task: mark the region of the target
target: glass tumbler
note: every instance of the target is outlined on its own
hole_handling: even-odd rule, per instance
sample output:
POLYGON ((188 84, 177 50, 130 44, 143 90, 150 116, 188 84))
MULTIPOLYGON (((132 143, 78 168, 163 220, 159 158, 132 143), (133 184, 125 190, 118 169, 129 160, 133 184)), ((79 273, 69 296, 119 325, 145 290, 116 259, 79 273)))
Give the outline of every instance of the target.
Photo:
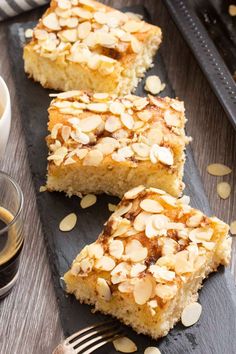
POLYGON ((23 195, 19 186, 9 175, 4 172, 0 171, 0 299, 6 296, 10 291, 17 280, 19 267, 20 256, 23 246, 22 210, 23 208, 23 195))

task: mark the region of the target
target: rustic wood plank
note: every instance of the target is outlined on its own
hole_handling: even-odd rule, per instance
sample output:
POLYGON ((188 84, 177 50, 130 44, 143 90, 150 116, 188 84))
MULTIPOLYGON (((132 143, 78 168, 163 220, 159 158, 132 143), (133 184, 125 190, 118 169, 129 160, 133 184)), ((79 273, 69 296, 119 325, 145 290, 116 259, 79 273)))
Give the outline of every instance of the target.
MULTIPOLYGON (((19 353, 26 354, 48 354, 63 336, 58 316, 58 309, 51 280, 51 276, 40 225, 26 152, 16 101, 13 81, 8 60, 7 46, 4 29, 8 22, 0 24, 0 72, 6 81, 11 92, 12 106, 12 127, 8 147, 4 158, 0 163, 0 169, 10 173, 19 183, 23 190, 25 198, 24 218, 25 220, 24 229, 26 241, 22 256, 20 272, 20 280, 10 295, 0 303, 0 347, 2 353, 13 354, 19 353)), ((155 23, 159 24, 164 30, 164 42, 161 50, 166 59, 168 73, 177 95, 185 100, 188 118, 187 131, 193 138, 192 144, 195 158, 212 208, 215 214, 227 222, 236 219, 236 134, 196 63, 190 52, 160 1, 146 0, 145 4, 154 16, 155 23), (225 163, 233 168, 233 173, 225 178, 217 179, 207 174, 206 167, 210 162, 221 162, 225 163), (230 199, 222 202, 216 195, 216 185, 219 180, 226 180, 232 185, 232 193, 230 199)), ((137 3, 143 3, 143 0, 133 1, 112 0, 104 2, 119 7, 137 3)), ((231 268, 236 280, 236 243, 234 239, 233 255, 231 264, 231 268)), ((32 20, 32 13, 21 15, 17 20, 21 21, 28 18, 32 20)))

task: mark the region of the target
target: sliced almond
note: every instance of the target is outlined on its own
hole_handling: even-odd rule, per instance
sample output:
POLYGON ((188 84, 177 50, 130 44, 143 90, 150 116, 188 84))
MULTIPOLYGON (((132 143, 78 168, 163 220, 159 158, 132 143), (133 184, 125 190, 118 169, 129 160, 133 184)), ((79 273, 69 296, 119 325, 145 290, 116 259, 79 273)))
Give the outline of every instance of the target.
POLYGON ((125 253, 128 258, 132 261, 134 262, 138 262, 142 261, 146 258, 148 253, 147 248, 142 246, 141 242, 135 239, 134 239, 127 243, 127 244, 125 248, 125 253))
POLYGON ((128 21, 123 25, 123 29, 127 32, 132 33, 139 32, 139 31, 143 26, 143 22, 141 21, 130 20, 128 21))
POLYGON ((145 187, 141 185, 139 186, 134 188, 125 193, 124 196, 125 199, 135 199, 138 195, 138 194, 142 192, 145 188, 145 187))
POLYGON ((84 209, 89 207, 95 204, 97 200, 97 199, 96 195, 92 194, 88 194, 86 195, 81 199, 80 204, 81 208, 83 208, 84 209))
POLYGON ((125 281, 119 284, 118 286, 118 290, 122 293, 131 293, 133 292, 134 284, 131 284, 133 283, 129 280, 125 281))
POLYGON ((114 215, 118 216, 122 216, 127 213, 129 212, 132 207, 133 204, 131 202, 125 205, 122 205, 116 208, 116 210, 114 214, 114 215))
POLYGON ((83 165, 88 166, 97 166, 101 163, 103 159, 103 155, 101 151, 94 149, 96 150, 92 150, 87 153, 83 161, 83 165))
POLYGON ((229 183, 225 182, 221 182, 217 184, 217 192, 220 198, 225 199, 229 198, 231 191, 231 185, 230 187, 229 183))
POLYGON ((126 337, 122 337, 113 341, 113 344, 116 350, 123 353, 132 353, 137 351, 137 347, 133 341, 126 337))
POLYGON ((214 232, 212 228, 208 227, 203 228, 203 227, 201 228, 196 228, 190 231, 189 235, 189 239, 193 242, 197 243, 201 243, 203 241, 210 241, 212 236, 214 232))
POLYGON ((59 229, 64 232, 71 231, 75 226, 77 221, 77 217, 75 213, 71 213, 62 219, 59 225, 59 229))
POLYGON ((131 269, 130 276, 132 277, 136 277, 146 269, 147 267, 146 265, 139 263, 137 263, 133 265, 131 269))
POLYGON ((137 113, 138 118, 142 120, 143 121, 147 122, 148 121, 152 118, 152 112, 147 110, 142 111, 137 113))
POLYGON ((236 220, 234 221, 232 221, 230 225, 230 232, 232 235, 236 235, 236 220))
POLYGON ((105 124, 105 130, 112 133, 121 128, 121 123, 119 118, 115 116, 109 116, 106 121, 105 124))
POLYGON ((126 113, 122 113, 121 116, 121 120, 123 124, 124 124, 126 128, 131 129, 132 129, 134 124, 134 120, 132 116, 132 115, 126 113))
POLYGON ((91 115, 81 120, 79 126, 83 133, 84 132, 90 132, 96 129, 102 122, 102 120, 100 116, 98 115, 91 115))
POLYGON ((78 38, 82 40, 84 39, 90 34, 91 30, 91 23, 88 21, 87 21, 80 23, 78 26, 78 38))
POLYGON ((151 215, 149 214, 151 213, 142 212, 138 214, 135 219, 134 222, 133 226, 136 231, 144 231, 146 227, 146 225, 151 215))
POLYGON ((112 102, 109 107, 111 113, 115 114, 116 115, 122 115, 120 114, 124 113, 125 108, 123 104, 120 102, 114 101, 116 102, 112 102))
POLYGON ((126 147, 120 148, 117 152, 117 153, 120 157, 121 162, 122 161, 125 161, 125 159, 133 156, 134 154, 133 150, 128 146, 124 146, 126 147))
POLYGON ((91 111, 96 112, 103 113, 107 111, 107 105, 104 103, 89 103, 91 104, 87 104, 87 109, 91 111))
POLYGON ((104 255, 104 250, 101 244, 97 243, 94 243, 88 246, 88 253, 89 257, 99 259, 104 255))
POLYGON ((68 0, 58 0, 58 7, 61 9, 66 10, 71 8, 71 2, 68 0))
POLYGON ((77 30, 75 29, 66 29, 68 30, 64 30, 58 33, 59 38, 64 41, 72 42, 76 42, 77 40, 77 30))
POLYGON ((143 143, 134 143, 133 145, 132 143, 132 148, 138 156, 145 158, 147 158, 148 157, 150 152, 150 148, 147 144, 143 143))
POLYGON ((93 14, 91 12, 80 7, 73 7, 72 10, 72 14, 82 19, 86 19, 87 20, 92 18, 93 16, 93 14))
POLYGON ((97 5, 94 1, 88 0, 79 0, 79 2, 80 4, 90 8, 94 10, 94 8, 95 10, 97 5))
POLYGON ((117 38, 111 34, 109 33, 102 32, 98 34, 97 35, 97 43, 103 47, 107 48, 111 48, 115 47, 115 46, 117 42, 117 38))
POLYGON ((111 281, 113 284, 117 284, 126 280, 128 275, 129 275, 131 267, 129 264, 125 262, 120 262, 111 272, 111 281))
POLYGON ((180 125, 180 119, 178 115, 174 113, 169 110, 167 110, 164 114, 164 119, 167 125, 171 127, 173 126, 175 127, 179 127, 180 125))
POLYGON ((124 246, 122 241, 120 240, 113 240, 109 245, 109 252, 111 256, 115 258, 120 259, 124 251, 124 246))
POLYGON ((108 209, 110 212, 114 212, 117 208, 117 205, 110 203, 108 203, 108 209))
POLYGON ((176 294, 178 289, 177 286, 178 285, 172 284, 174 285, 161 284, 157 284, 155 290, 156 295, 162 299, 166 301, 167 301, 171 300, 176 294))
POLYGON ((202 220, 203 216, 204 215, 200 212, 197 212, 188 219, 186 221, 186 225, 189 227, 198 227, 200 224, 202 220))
MULTIPOLYGON (((131 47, 134 53, 138 54, 141 50, 142 49, 142 45, 140 41, 138 41, 136 37, 133 37, 131 41, 131 47)), ((141 107, 140 109, 142 109, 141 107)))
POLYGON ((173 165, 174 161, 173 155, 172 151, 168 148, 162 146, 158 146, 157 150, 156 148, 155 156, 156 156, 158 161, 162 162, 164 164, 169 166, 173 165))
POLYGON ((109 15, 106 13, 100 11, 96 11, 98 12, 95 12, 93 16, 94 16, 94 20, 98 23, 103 25, 106 24, 107 24, 109 15))
POLYGON ((160 78, 156 75, 150 75, 152 76, 148 76, 145 83, 145 90, 153 94, 153 95, 157 95, 160 92, 165 88, 165 84, 162 84, 160 78))
POLYGON ((75 276, 79 274, 81 268, 79 263, 77 262, 73 262, 70 272, 71 272, 71 274, 75 276))
POLYGON ((180 112, 184 112, 184 102, 176 100, 173 100, 172 98, 172 103, 170 105, 174 110, 180 112))
POLYGON ((215 176, 224 176, 229 174, 233 171, 227 166, 219 163, 215 163, 207 166, 207 172, 212 175, 215 176))
POLYGON ((84 273, 88 273, 92 271, 94 263, 94 260, 92 259, 90 259, 86 257, 87 258, 82 259, 81 264, 80 262, 81 269, 83 272, 84 273))
POLYGON ((33 29, 28 28, 27 30, 26 28, 24 35, 25 33, 25 38, 32 38, 32 37, 34 33, 33 29))
POLYGON ((181 317, 182 324, 186 327, 192 326, 194 324, 198 321, 200 317, 202 312, 202 308, 201 304, 195 302, 186 306, 183 311, 181 317))
POLYGON ((54 31, 60 30, 60 27, 57 15, 53 12, 47 15, 48 16, 43 17, 42 22, 44 26, 51 30, 56 30, 54 31))
POLYGON ((116 265, 115 261, 110 257, 108 256, 104 256, 100 258, 100 259, 96 261, 95 266, 96 269, 107 271, 111 271, 115 266, 116 265))
POLYGON ((135 301, 138 305, 144 305, 150 298, 152 294, 153 290, 153 286, 152 282, 149 277, 146 276, 145 278, 137 279, 137 281, 134 286, 134 290, 133 293, 135 301))
POLYGON ((98 278, 97 280, 96 289, 98 293, 99 297, 101 297, 103 300, 108 301, 111 299, 111 291, 109 286, 106 280, 102 278, 98 278))
POLYGON ((157 201, 152 199, 145 199, 140 202, 140 207, 145 211, 151 213, 159 213, 163 211, 164 209, 161 204, 157 201))
POLYGON ((168 281, 173 281, 175 277, 175 272, 169 270, 164 267, 161 267, 157 265, 151 265, 149 268, 149 270, 157 280, 158 281, 163 281, 161 280, 168 281))

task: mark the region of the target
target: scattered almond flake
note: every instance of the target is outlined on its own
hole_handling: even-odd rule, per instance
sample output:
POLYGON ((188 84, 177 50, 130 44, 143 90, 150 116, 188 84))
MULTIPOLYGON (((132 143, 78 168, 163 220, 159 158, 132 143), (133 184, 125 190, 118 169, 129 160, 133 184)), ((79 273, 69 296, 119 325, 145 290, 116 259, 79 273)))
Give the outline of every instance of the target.
POLYGON ((32 38, 34 32, 32 31, 34 30, 29 28, 25 30, 25 38, 32 38))
POLYGON ((133 262, 138 262, 142 261, 146 258, 148 253, 147 248, 142 246, 141 242, 135 239, 134 239, 130 241, 129 241, 126 246, 125 249, 125 253, 128 258, 133 262))
POLYGON ((137 347, 134 342, 127 337, 120 337, 122 338, 115 339, 113 342, 113 344, 116 350, 123 353, 132 353, 137 351, 137 347))
POLYGON ((170 105, 173 109, 179 112, 184 112, 184 102, 176 100, 172 100, 172 103, 170 105))
POLYGON ((214 249, 216 244, 214 243, 216 242, 204 242, 206 241, 202 242, 203 248, 204 246, 207 250, 211 250, 210 251, 214 249))
POLYGON ((122 115, 120 114, 124 113, 125 108, 123 104, 121 102, 115 101, 116 102, 112 102, 109 107, 110 112, 116 115, 122 115))
POLYGON ((236 235, 236 219, 234 222, 233 220, 230 224, 230 232, 232 235, 236 235))
POLYGON ((167 284, 157 284, 155 290, 156 295, 162 299, 163 300, 168 301, 172 299, 176 294, 178 289, 176 284, 169 285, 167 284))
POLYGON ((66 99, 68 98, 80 96, 81 92, 82 91, 76 90, 72 90, 70 91, 64 92, 56 94, 49 94, 50 97, 57 97, 61 99, 66 99))
POLYGON ((120 262, 111 272, 111 281, 113 284, 117 284, 121 282, 126 280, 128 275, 129 275, 131 267, 128 263, 124 262, 120 262))
POLYGON ((71 127, 67 126, 63 126, 61 130, 61 135, 64 141, 67 142, 68 138, 69 139, 71 132, 71 127))
POLYGON ((141 143, 134 143, 133 145, 132 143, 132 148, 138 156, 146 158, 149 156, 150 152, 150 148, 147 144, 141 143))
POLYGON ((136 54, 140 52, 142 47, 142 45, 140 41, 135 37, 133 37, 131 41, 131 47, 134 53, 136 53, 136 54))
POLYGON ((47 186, 40 186, 39 191, 39 192, 43 192, 47 191, 47 186))
POLYGON ((121 160, 125 161, 125 159, 133 156, 134 154, 133 150, 128 146, 124 146, 126 147, 120 148, 117 152, 117 153, 121 158, 121 160))
POLYGON ((150 298, 152 294, 153 290, 153 287, 152 282, 150 278, 146 276, 145 278, 137 279, 136 283, 135 281, 134 289, 133 293, 136 304, 140 305, 144 305, 150 298))
POLYGON ((88 153, 88 149, 80 149, 78 150, 77 150, 75 154, 76 154, 76 155, 79 159, 83 159, 88 153))
POLYGON ((79 2, 80 4, 90 8, 92 9, 96 9, 97 5, 96 2, 92 2, 91 0, 79 0, 79 2))
POLYGON ((66 165, 70 165, 76 163, 76 162, 72 157, 68 157, 64 162, 65 167, 66 165))
POLYGON ((117 42, 117 38, 111 34, 109 33, 102 32, 100 33, 96 32, 97 34, 97 43, 103 47, 108 48, 114 48, 117 42))
POLYGON ((78 38, 82 40, 86 38, 90 33, 92 28, 91 27, 91 23, 88 21, 87 21, 80 23, 78 26, 78 38))
POLYGON ((114 260, 110 257, 108 256, 104 256, 102 257, 98 260, 95 263, 95 268, 100 269, 98 270, 110 271, 114 268, 116 264, 114 260))
POLYGON ((193 214, 190 218, 186 220, 186 225, 189 227, 198 227, 200 224, 202 220, 203 216, 204 215, 200 212, 196 212, 198 213, 193 214))
MULTIPOLYGON (((156 128, 155 129, 151 129, 147 134, 148 144, 152 146, 153 145, 158 145, 162 142, 163 138, 163 134, 161 130, 162 129, 156 128)), ((157 159, 155 155, 155 147, 153 150, 151 147, 150 156, 150 160, 152 157, 152 162, 155 163, 157 162, 157 159)))
POLYGON ((58 132, 59 130, 63 125, 60 123, 58 123, 54 125, 51 131, 51 137, 52 139, 56 139, 57 137, 58 132))
POLYGON ((71 8, 71 2, 68 0, 58 0, 58 6, 60 9, 67 10, 71 8))
POLYGON ((97 166, 101 163, 103 159, 103 155, 102 152, 96 149, 92 150, 90 150, 86 155, 83 161, 83 165, 88 166, 97 166))
POLYGON ((88 249, 88 254, 90 258, 91 258, 95 257, 93 258, 100 259, 104 254, 104 250, 101 244, 97 243, 93 243, 89 245, 87 249, 88 249))
POLYGON ((107 105, 104 103, 89 103, 91 104, 87 104, 87 109, 91 111, 96 112, 102 113, 107 111, 107 105))
POLYGON ((128 18, 130 18, 137 21, 138 20, 142 20, 143 18, 143 16, 141 14, 130 12, 129 11, 124 13, 128 16, 130 17, 128 18))
POLYGON ((80 264, 77 262, 73 262, 71 270, 71 274, 75 276, 79 274, 81 267, 80 269, 80 264))
POLYGON ((236 5, 232 5, 234 4, 230 5, 229 6, 228 11, 230 16, 236 16, 236 5))
POLYGON ((95 204, 97 200, 97 199, 96 195, 92 194, 88 194, 86 195, 81 199, 80 204, 81 208, 83 208, 84 209, 89 207, 95 204))
POLYGON ((125 281, 119 284, 118 286, 118 290, 122 293, 131 293, 133 292, 134 284, 133 285, 131 280, 126 280, 128 281, 125 281))
POLYGON ((60 32, 58 32, 58 36, 61 40, 69 42, 76 42, 77 40, 77 30, 75 29, 66 29, 68 30, 64 30, 60 32))
POLYGON ((117 206, 116 205, 116 210, 114 214, 117 218, 117 216, 122 216, 127 213, 129 212, 132 207, 133 204, 131 202, 125 205, 117 206))
POLYGON ((194 324, 199 320, 202 310, 202 308, 201 304, 197 302, 193 302, 185 307, 182 313, 181 318, 182 324, 186 327, 192 326, 194 324))
POLYGON ((178 127, 180 126, 180 119, 178 115, 174 113, 169 110, 168 110, 166 111, 165 111, 164 115, 164 119, 167 125, 171 127, 171 126, 178 127))
POLYGON ((42 21, 43 25, 51 30, 56 30, 54 31, 60 30, 61 27, 60 27, 57 15, 53 12, 51 13, 46 16, 42 18, 42 21))
POLYGON ((227 166, 219 163, 214 163, 207 166, 207 172, 212 175, 215 176, 224 176, 229 174, 233 171, 227 166))
POLYGON ((152 118, 152 112, 147 110, 142 111, 137 113, 138 118, 146 122, 152 118))
POLYGON ((204 227, 200 228, 196 228, 190 231, 189 235, 189 239, 193 242, 197 243, 201 243, 203 241, 210 241, 212 236, 214 232, 212 228, 208 227, 204 227))
POLYGON ((93 16, 93 14, 91 12, 80 7, 73 7, 72 10, 72 14, 79 17, 80 18, 85 19, 87 20, 92 18, 93 16))
POLYGON ((166 192, 160 189, 152 187, 149 188, 150 191, 155 193, 159 195, 165 195, 166 193, 166 192))
POLYGON ((167 228, 168 225, 170 220, 166 215, 158 214, 157 215, 153 215, 152 217, 152 221, 150 222, 152 222, 154 227, 158 230, 164 229, 167 228))
POLYGON ((103 101, 108 99, 109 98, 109 94, 107 93, 94 93, 93 96, 94 99, 99 101, 103 101))
POLYGON ((230 196, 231 190, 231 185, 230 187, 229 183, 225 182, 221 182, 217 184, 217 192, 220 198, 225 199, 226 199, 230 196))
POLYGON ((153 94, 154 95, 156 95, 161 92, 165 88, 165 84, 162 84, 160 78, 156 75, 150 75, 152 76, 148 76, 146 80, 144 89, 149 92, 153 94))
POLYGON ((157 201, 152 199, 145 199, 140 202, 140 207, 145 211, 151 213, 159 213, 163 211, 164 209, 161 204, 157 201))
POLYGON ((82 260, 80 264, 81 268, 81 269, 83 272, 84 273, 88 273, 92 271, 94 265, 94 261, 93 259, 85 258, 83 259, 82 260))
POLYGON ((177 203, 177 199, 169 195, 164 195, 160 197, 162 198, 161 199, 167 204, 173 207, 176 207, 177 203))
POLYGON ((143 26, 143 22, 138 20, 139 21, 135 20, 131 20, 127 21, 123 26, 123 29, 127 32, 132 33, 139 32, 139 31, 143 26))
POLYGON ((75 213, 71 213, 67 215, 67 216, 62 219, 59 225, 59 227, 60 231, 67 232, 72 230, 75 226, 77 221, 77 217, 75 213))
POLYGON ((109 116, 106 121, 105 124, 105 130, 109 132, 113 132, 121 128, 121 123, 119 118, 115 116, 109 116))
POLYGON ((108 208, 110 212, 114 212, 116 210, 117 206, 117 205, 109 203, 108 204, 108 208))
POLYGON ((170 271, 164 267, 161 267, 157 265, 151 265, 149 268, 149 270, 158 281, 161 280, 169 281, 173 281, 175 277, 175 273, 174 271, 170 271))
POLYGON ((113 234, 113 237, 118 237, 118 236, 122 237, 126 237, 127 235, 126 236, 127 231, 131 228, 130 227, 131 222, 129 220, 125 219, 121 219, 121 220, 117 228, 113 234))
POLYGON ((95 12, 93 16, 96 22, 103 25, 107 23, 108 19, 108 14, 100 11, 96 11, 98 12, 95 12))
POLYGON ((138 195, 138 194, 142 192, 142 191, 146 188, 142 185, 139 186, 134 188, 125 193, 124 196, 125 199, 135 199, 138 195))
POLYGON ((144 231, 146 227, 146 225, 151 215, 149 214, 151 213, 142 212, 141 213, 137 215, 134 221, 134 222, 133 226, 136 231, 144 231))
POLYGON ((134 120, 132 116, 132 115, 126 113, 122 113, 121 116, 121 120, 123 124, 124 124, 126 128, 131 129, 132 129, 134 124, 134 120))
POLYGON ((146 269, 147 267, 146 265, 139 263, 137 263, 133 265, 131 269, 130 276, 132 277, 136 277, 146 269))
POLYGON ((158 161, 162 162, 164 164, 169 166, 173 165, 174 161, 173 155, 172 151, 168 148, 162 146, 158 146, 158 147, 155 152, 155 156, 157 157, 158 161))
POLYGON ((111 299, 111 291, 109 286, 106 280, 102 278, 98 278, 97 280, 96 289, 98 293, 99 297, 101 297, 103 300, 108 301, 111 299))
POLYGON ((80 122, 79 126, 83 133, 84 132, 89 132, 95 130, 102 122, 102 118, 98 115, 91 115, 86 118, 80 120, 80 122))
POLYGON ((110 244, 109 245, 109 252, 111 256, 115 258, 120 259, 124 251, 124 246, 122 241, 120 240, 112 240, 110 244))

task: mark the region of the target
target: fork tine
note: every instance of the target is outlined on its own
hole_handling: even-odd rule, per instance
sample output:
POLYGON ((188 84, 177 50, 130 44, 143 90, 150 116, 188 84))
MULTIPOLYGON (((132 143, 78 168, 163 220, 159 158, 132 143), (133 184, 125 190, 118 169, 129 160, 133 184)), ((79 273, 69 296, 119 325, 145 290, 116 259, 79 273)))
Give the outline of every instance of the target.
POLYGON ((86 332, 96 328, 102 326, 106 324, 113 323, 117 323, 117 321, 113 319, 110 320, 101 322, 97 324, 89 326, 71 335, 71 336, 67 338, 66 337, 65 344, 68 344, 75 338, 86 332))
POLYGON ((97 336, 102 335, 103 332, 108 332, 106 331, 118 329, 117 327, 118 323, 113 324, 115 325, 104 326, 106 327, 102 326, 98 329, 91 332, 92 331, 90 331, 69 344, 69 346, 72 346, 74 348, 79 344, 89 338, 91 338, 95 335, 97 336))
MULTIPOLYGON (((77 348, 74 348, 76 354, 78 354, 82 352, 85 349, 91 345, 102 340, 105 342, 103 345, 106 344, 106 343, 108 339, 113 340, 114 340, 115 337, 123 332, 121 329, 110 332, 106 334, 100 335, 92 339, 81 345, 77 348), (106 338, 107 338, 105 341, 103 340, 106 338)), ((99 344, 98 342, 95 346, 99 344)))
MULTIPOLYGON (((116 335, 117 336, 112 337, 97 344, 96 344, 84 352, 82 353, 85 354, 90 354, 92 353, 99 348, 110 342, 113 342, 114 340, 119 338, 123 336, 124 334, 122 331, 121 333, 116 335)), ((77 354, 79 354, 78 352, 77 354)))

